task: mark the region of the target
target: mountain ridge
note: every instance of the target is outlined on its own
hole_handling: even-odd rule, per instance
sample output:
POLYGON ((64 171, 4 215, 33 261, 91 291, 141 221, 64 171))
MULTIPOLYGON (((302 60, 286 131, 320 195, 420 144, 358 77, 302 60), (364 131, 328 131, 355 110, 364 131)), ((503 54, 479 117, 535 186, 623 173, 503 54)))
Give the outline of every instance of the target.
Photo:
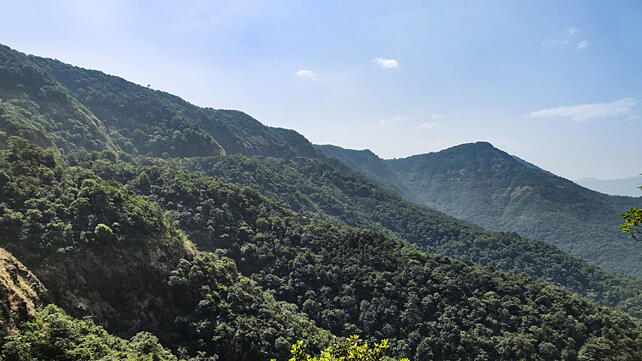
MULTIPOLYGON (((299 133, 266 127, 244 113, 198 108, 179 99, 109 76, 46 59, 17 57, 20 62, 36 67, 36 77, 48 79, 65 94, 64 107, 83 107, 103 123, 114 148, 82 142, 94 129, 72 125, 60 131, 47 129, 42 118, 21 116, 21 125, 43 128, 42 134, 56 141, 41 148, 15 134, 13 128, 0 128, 8 139, 0 151, 0 247, 5 247, 43 282, 51 298, 73 317, 93 316, 107 331, 128 337, 141 330, 153 330, 162 344, 177 353, 198 360, 224 359, 244 361, 286 356, 292 343, 301 337, 317 350, 336 335, 362 334, 367 340, 391 339, 393 355, 418 359, 511 360, 585 359, 596 351, 639 360, 642 336, 640 322, 619 311, 599 305, 571 291, 642 316, 642 282, 601 269, 541 242, 506 233, 492 232, 409 202, 317 151, 299 133)), ((53 359, 36 351, 76 352, 74 334, 47 334, 48 320, 59 320, 63 330, 81 329, 115 344, 123 344, 85 321, 75 321, 48 306, 3 346, 3 355, 16 350, 33 359, 53 359)), ((136 333, 124 349, 153 347, 167 354, 152 336, 136 333)), ((33 102, 46 102, 57 93, 45 93, 33 102)), ((0 83, 13 98, 23 93, 0 83)), ((31 67, 17 68, 18 75, 30 74, 31 67)))
POLYGON ((158 156, 171 152, 177 156, 201 156, 239 153, 259 156, 269 154, 277 154, 281 156, 319 156, 309 142, 299 134, 286 129, 266 126, 241 111, 198 107, 172 94, 138 85, 119 77, 94 70, 85 69, 73 66, 51 59, 29 56, 30 60, 37 64, 51 76, 66 87, 92 111, 107 124, 120 146, 129 152, 158 156), (135 144, 146 144, 145 148, 131 147, 135 144), (203 149, 209 149, 207 153, 203 153, 203 149), (131 137, 128 133, 136 133, 131 137))
MULTIPOLYGON (((199 143, 184 134, 175 141, 176 125, 191 124, 210 119, 203 116, 202 111, 213 112, 221 117, 227 116, 229 123, 217 118, 212 121, 230 125, 224 128, 223 135, 240 130, 236 135, 221 137, 234 143, 248 139, 247 151, 251 157, 265 158, 263 180, 256 179, 260 168, 243 158, 243 153, 221 157, 221 151, 202 159, 221 159, 225 172, 210 173, 228 181, 254 187, 280 200, 293 209, 304 210, 315 216, 327 217, 350 225, 387 231, 417 244, 427 251, 440 253, 511 272, 527 272, 542 280, 554 283, 614 306, 624 307, 634 314, 638 313, 639 303, 629 291, 638 288, 633 283, 590 267, 564 255, 559 251, 533 241, 502 234, 486 234, 459 222, 442 217, 440 213, 409 207, 400 200, 386 196, 379 198, 384 204, 373 204, 367 197, 380 194, 381 190, 374 187, 365 179, 358 179, 346 174, 347 169, 324 161, 316 150, 304 153, 313 156, 296 158, 290 146, 285 147, 269 142, 270 128, 262 125, 252 118, 235 111, 220 111, 198 108, 175 96, 153 90, 128 82, 124 79, 46 59, 30 56, 31 61, 42 64, 49 74, 74 88, 73 96, 93 104, 87 108, 112 118, 104 120, 112 130, 111 135, 122 150, 133 156, 145 155, 160 156, 166 159, 201 159, 197 157, 180 158, 188 151, 190 155, 201 154, 199 143), (562 264, 581 273, 577 280, 564 278, 546 258, 559 260, 562 264), (149 127, 148 114, 159 111, 163 123, 149 127), (511 253, 514 248, 529 249, 529 254, 517 259, 511 253), (253 144, 267 144, 266 153, 253 151, 253 144), (127 142, 147 144, 144 151, 127 146, 127 142), (619 297, 603 297, 613 284, 619 297), (146 130, 132 130, 128 119, 146 130), (118 129, 129 129, 124 134, 131 137, 123 138, 118 129), (264 134, 267 138, 256 138, 253 134, 264 134), (191 148, 181 149, 180 144, 188 144, 191 148), (287 180, 285 184, 279 184, 283 175, 287 180), (489 239, 493 247, 483 247, 489 239), (243 129, 244 124, 251 124, 250 129, 243 129), (277 183, 271 183, 270 178, 279 179, 277 183), (154 140, 149 145, 146 139, 150 137, 154 140), (154 109, 160 103, 162 110, 154 109), (123 113, 123 108, 133 110, 123 113), (469 230, 460 233, 459 228, 469 230), (333 188, 335 193, 326 193, 333 188)), ((301 141, 306 147, 311 144, 302 136, 294 131, 284 131, 295 138, 294 149, 301 141)), ((218 160, 198 165, 206 175, 209 171, 208 166, 218 168, 218 160)), ((198 134, 211 135, 196 126, 196 138, 200 139, 198 134)), ((111 161, 114 157, 110 156, 105 161, 111 161)), ((94 165, 82 163, 88 168, 94 165)), ((102 168, 108 165, 99 162, 102 168)), ((478 145, 488 148, 489 144, 478 145)))
POLYGON ((353 161, 354 153, 350 151, 341 152, 342 148, 316 147, 327 155, 389 187, 396 182, 402 182, 395 189, 407 199, 496 231, 516 232, 526 236, 547 241, 599 265, 640 277, 642 273, 642 252, 619 231, 620 214, 627 209, 642 204, 642 198, 611 196, 587 189, 500 150, 485 141, 455 146, 442 151, 412 156, 406 158, 386 160, 377 157, 377 167, 385 167, 386 173, 377 172, 371 163, 358 164, 353 161), (392 174, 396 177, 392 180, 386 174, 392 174))
MULTIPOLYGON (((70 85, 74 89, 73 96, 92 102, 94 111, 107 113, 111 118, 106 124, 124 122, 133 117, 135 124, 141 123, 143 128, 148 121, 147 113, 158 110, 151 109, 149 105, 162 104, 172 117, 160 126, 170 126, 159 130, 139 131, 129 129, 125 134, 130 135, 138 133, 142 137, 121 138, 118 129, 112 129, 112 136, 123 151, 130 151, 132 155, 140 155, 140 151, 127 146, 127 142, 145 142, 146 137, 152 136, 154 146, 147 147, 147 151, 142 154, 172 158, 169 152, 178 151, 174 156, 181 156, 181 151, 171 147, 187 143, 191 146, 200 144, 190 141, 190 137, 178 137, 179 141, 173 141, 177 129, 171 128, 172 124, 194 124, 201 117, 203 109, 193 106, 181 99, 172 95, 156 91, 128 82, 121 78, 110 76, 98 71, 88 70, 64 64, 54 60, 31 56, 28 58, 37 63, 41 63, 49 71, 45 74, 56 74, 58 79, 70 85), (121 116, 123 109, 133 109, 132 113, 127 113, 121 116), (191 114, 198 119, 185 118, 186 114, 191 114), (163 136, 168 132, 175 134, 169 138, 163 136), (164 153, 154 150, 160 145, 164 153), (123 93, 116 94, 115 90, 123 90, 123 93), (155 97, 159 92, 163 96, 159 98, 155 97), (99 109, 102 104, 106 109, 99 109), (113 115, 109 112, 113 107, 113 115), (175 100, 178 104, 170 103, 175 100)), ((343 200, 327 202, 322 199, 325 195, 321 193, 313 199, 307 198, 305 207, 316 210, 316 215, 333 217, 352 225, 369 227, 375 225, 378 229, 391 231, 421 245, 431 252, 440 252, 484 265, 492 265, 508 271, 527 271, 533 273, 533 269, 544 271, 535 275, 541 278, 543 273, 552 276, 557 272, 551 272, 550 265, 545 265, 542 259, 538 260, 532 269, 512 260, 500 261, 501 257, 507 257, 506 251, 492 250, 497 254, 480 258, 479 254, 486 253, 477 246, 470 248, 474 243, 468 245, 469 250, 460 249, 457 243, 450 244, 442 240, 441 232, 434 232, 435 223, 430 217, 441 218, 436 212, 429 212, 430 216, 421 218, 420 226, 410 225, 411 212, 424 212, 404 206, 399 207, 399 200, 387 199, 389 205, 400 211, 403 216, 399 217, 392 213, 386 212, 391 219, 396 218, 395 222, 367 214, 374 208, 366 202, 352 211, 344 212, 346 205, 360 201, 354 198, 370 186, 367 182, 359 189, 353 188, 351 184, 355 180, 340 174, 346 170, 324 162, 321 169, 327 169, 326 173, 339 176, 334 181, 346 182, 337 189, 344 194, 337 194, 343 200), (423 232, 427 235, 437 235, 437 239, 431 239, 427 236, 421 236, 419 232, 423 232), (353 215, 357 219, 350 219, 353 215), (320 206, 323 211, 319 213, 320 206)), ((264 132, 273 129, 262 125, 252 118, 235 111, 218 111, 209 109, 217 114, 230 117, 230 127, 225 131, 234 132, 248 122, 253 126, 236 135, 229 137, 233 143, 248 138, 250 155, 262 157, 269 155, 288 159, 298 153, 287 151, 283 154, 283 149, 293 149, 288 146, 284 148, 275 143, 268 143, 268 150, 277 150, 273 153, 256 153, 252 151, 253 144, 265 144, 265 137, 256 139, 252 134, 264 132)), ((281 167, 278 171, 285 171, 287 175, 296 174, 296 177, 289 180, 291 186, 299 182, 307 182, 307 178, 315 174, 315 162, 307 162, 304 156, 298 164, 305 167, 299 170, 291 168, 284 162, 281 166, 268 160, 266 165, 281 167)), ((282 187, 277 193, 269 193, 273 196, 282 199, 286 198, 294 202, 285 202, 296 210, 299 201, 306 198, 306 194, 313 189, 305 188, 294 194, 286 188, 282 187), (298 196, 298 200, 292 198, 298 196)), ((255 182, 247 182, 254 177, 233 179, 226 174, 216 174, 227 180, 249 185, 270 192, 269 188, 255 182)), ((513 246, 522 242, 538 242, 513 239, 502 235, 490 236, 509 243, 513 246)), ((325 192, 328 188, 338 186, 328 183, 313 181, 312 188, 322 187, 314 191, 325 192)), ((295 138, 295 142, 303 142, 306 148, 310 143, 302 136, 294 131, 284 131, 295 138)), ((243 167, 250 164, 232 156, 226 160, 233 161, 240 160, 241 164, 234 165, 243 167)), ((314 156, 309 159, 317 159, 319 154, 315 149, 306 153, 314 156)), ((587 290, 581 287, 570 286, 575 290, 586 294, 587 290)), ((586 269, 586 265, 575 264, 575 260, 571 262, 577 269, 586 269)), ((557 253, 546 248, 541 250, 541 254, 557 253)), ((565 281, 561 283, 567 286, 575 284, 565 281)), ((555 275, 553 279, 557 283, 559 276, 555 275)), ((215 152, 215 157, 223 154, 219 152, 215 152)), ((481 146, 490 147, 489 143, 481 146)), ((451 224, 448 220, 443 224, 451 224)), ((236 174, 230 171, 230 175, 236 174)), ((317 175, 323 178, 323 174, 317 175)))
POLYGON ((67 89, 63 87, 26 56, 26 55, 0 44, 0 143, 6 146, 9 135, 21 136, 43 147, 57 147, 67 152, 79 147, 95 150, 116 149, 103 123, 71 95, 67 89), (83 133, 83 137, 76 137, 72 132, 83 133))

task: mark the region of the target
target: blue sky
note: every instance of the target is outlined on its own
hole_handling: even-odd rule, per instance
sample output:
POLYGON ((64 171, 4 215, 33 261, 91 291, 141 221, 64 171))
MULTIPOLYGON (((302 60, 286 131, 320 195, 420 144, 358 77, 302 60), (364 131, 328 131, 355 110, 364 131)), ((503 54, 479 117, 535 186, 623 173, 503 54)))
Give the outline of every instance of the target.
POLYGON ((266 124, 295 129, 315 143, 328 143, 350 148, 368 148, 386 159, 439 150, 461 143, 482 140, 565 177, 621 178, 642 173, 642 8, 642 1, 345 1, 64 1, 3 0, 0 6, 0 42, 19 50, 102 71, 178 95, 197 105, 243 110, 266 124))

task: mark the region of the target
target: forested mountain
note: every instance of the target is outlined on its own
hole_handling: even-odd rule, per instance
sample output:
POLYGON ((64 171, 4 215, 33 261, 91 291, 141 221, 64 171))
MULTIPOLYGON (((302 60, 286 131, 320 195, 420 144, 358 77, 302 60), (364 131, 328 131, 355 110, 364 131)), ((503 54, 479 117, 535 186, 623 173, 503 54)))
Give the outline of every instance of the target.
POLYGON ((2 332, 14 335, 2 340, 3 360, 59 359, 210 360, 262 360, 287 357, 290 345, 301 338, 314 354, 334 337, 358 334, 369 340, 390 338, 391 354, 421 360, 590 360, 605 359, 642 360, 642 328, 639 321, 621 312, 592 303, 572 291, 640 317, 642 282, 588 264, 544 243, 505 233, 494 233, 410 203, 359 174, 317 152, 307 140, 294 131, 266 127, 243 113, 199 108, 168 94, 139 86, 118 78, 1 48, 6 60, 0 68, 3 108, 26 101, 38 116, 23 111, 1 113, 2 149, 0 153, 0 247, 7 251, 0 258, 0 287, 10 300, 1 304, 2 332), (453 259, 449 256, 511 272, 524 272, 532 276, 510 274, 453 259), (58 89, 65 101, 50 100, 47 86, 58 89), (76 109, 95 121, 84 124, 76 109), (90 315, 96 323, 79 319, 90 315), (22 87, 10 82, 21 78, 22 87))
POLYGON ((491 230, 512 232, 549 242, 572 254, 579 256, 595 264, 638 277, 642 277, 642 248, 618 230, 624 210, 642 205, 642 198, 610 196, 586 189, 570 181, 552 174, 483 142, 457 146, 443 151, 400 159, 382 160, 370 152, 346 150, 333 146, 317 146, 327 155, 402 194, 406 199, 444 212, 455 217, 469 221, 491 230), (366 154, 368 161, 362 161, 366 154))
POLYGON ((582 178, 575 181, 578 184, 584 187, 606 194, 627 196, 636 197, 642 197, 642 191, 639 186, 642 186, 642 176, 636 176, 636 177, 617 179, 582 178))
POLYGON ((166 159, 176 159, 185 168, 258 189, 264 194, 283 201, 290 208, 318 217, 327 217, 354 226, 390 231, 395 235, 418 245, 423 249, 511 272, 525 272, 539 279, 561 286, 607 305, 619 307, 635 315, 642 314, 642 284, 602 270, 580 261, 540 242, 528 240, 509 234, 492 234, 426 209, 414 206, 340 166, 319 156, 308 141, 296 132, 266 127, 242 113, 199 108, 171 95, 149 89, 103 73, 74 67, 53 60, 29 56, 29 60, 46 70, 47 75, 69 86, 69 93, 82 99, 87 108, 99 115, 119 148, 130 154, 159 155, 166 159), (237 153, 272 157, 251 158, 242 156, 198 158, 182 156, 209 154, 209 143, 204 145, 184 136, 187 125, 200 129, 226 147, 224 154, 237 153), (128 146, 132 144, 158 144, 143 151, 128 146), (191 150, 178 150, 176 140, 182 138, 191 150), (177 130, 182 136, 169 138, 162 136, 171 130, 175 135, 177 130), (135 134, 151 134, 150 138, 130 138, 135 134), (231 119, 220 114, 235 114, 231 119))
POLYGON ((153 90, 101 72, 74 67, 55 60, 30 56, 29 60, 36 64, 63 85, 81 102, 103 121, 117 145, 128 153, 168 157, 183 157, 238 153, 247 155, 288 157, 297 156, 316 156, 317 152, 303 136, 291 130, 268 127, 242 112, 231 110, 220 110, 197 107, 173 95, 160 91, 153 90))
MULTIPOLYGON (((134 194, 124 187, 101 179, 90 171, 68 166, 50 150, 45 151, 17 138, 11 138, 8 150, 0 152, 0 246, 10 251, 38 280, 23 271, 24 277, 32 287, 5 287, 25 296, 26 311, 23 320, 33 313, 32 303, 54 302, 74 317, 91 316, 110 331, 122 336, 129 337, 140 331, 151 331, 174 349, 182 348, 191 355, 201 351, 229 360, 264 360, 276 356, 285 357, 290 344, 300 338, 309 340, 312 347, 326 344, 330 334, 318 328, 291 305, 277 301, 254 282, 239 273, 232 259, 214 254, 198 252, 182 232, 174 226, 165 211, 154 202, 134 194)), ((7 317, 4 312, 2 317, 6 333, 15 333, 15 317, 7 317)))
MULTIPOLYGON (((221 168, 228 164, 229 168, 215 173, 214 168, 209 174, 226 178, 230 181, 255 187, 272 197, 283 199, 287 205, 297 210, 303 210, 300 200, 306 202, 305 210, 316 210, 315 215, 327 215, 356 226, 391 230, 397 235, 420 245, 427 250, 446 254, 509 271, 524 271, 534 276, 584 294, 610 305, 618 305, 634 313, 639 302, 630 302, 632 291, 621 294, 622 289, 636 290, 638 286, 621 287, 622 279, 614 282, 613 278, 565 256, 548 247, 543 247, 536 242, 517 242, 511 237, 496 235, 503 240, 490 250, 486 247, 474 246, 477 236, 452 236, 463 243, 451 242, 450 236, 432 236, 445 224, 454 221, 433 223, 443 218, 439 213, 413 208, 397 199, 389 198, 384 201, 379 197, 378 209, 391 209, 381 216, 372 211, 373 201, 367 196, 357 199, 360 189, 369 186, 366 180, 347 177, 345 185, 337 187, 333 178, 323 176, 332 174, 336 178, 346 177, 345 169, 337 169, 331 164, 308 159, 291 162, 265 160, 264 164, 273 169, 267 177, 257 180, 259 169, 235 171, 237 159, 241 168, 248 164, 252 167, 252 160, 233 157, 223 157, 221 168), (414 215, 427 212, 430 218, 422 217, 418 227, 414 215), (614 297, 608 290, 614 288, 605 284, 615 284, 618 296, 614 297), (572 268, 577 275, 570 278, 564 273, 572 268), (532 252, 519 252, 519 257, 515 257, 515 251, 533 248, 532 252), (282 177, 289 176, 276 182, 269 181, 269 177, 282 177), (311 187, 305 180, 311 178, 316 184, 311 187), (335 189, 334 197, 329 197, 328 189, 335 189), (301 171, 290 167, 298 164, 303 167, 301 171), (294 193, 291 188, 299 185, 300 191, 294 193), (351 187, 360 182, 363 186, 351 187), (317 163, 324 165, 316 169, 317 163)), ((153 125, 154 133, 151 144, 162 138, 156 130, 164 131, 169 126, 171 130, 172 121, 164 123, 171 114, 190 114, 178 124, 194 123, 196 119, 203 123, 199 112, 210 112, 216 115, 219 111, 195 107, 174 96, 148 89, 102 73, 69 66, 56 61, 34 57, 28 57, 35 63, 42 64, 49 78, 55 76, 73 89, 73 93, 86 100, 93 111, 103 113, 111 121, 105 121, 121 148, 136 154, 141 152, 130 147, 118 136, 120 127, 130 125, 122 132, 127 135, 142 133, 132 128, 131 124, 148 130, 141 120, 151 122, 146 115, 159 113, 159 109, 165 109, 167 114, 161 113, 153 120, 159 119, 163 127, 153 125), (132 120, 127 122, 120 118, 132 120)), ((274 128, 267 128, 248 118, 246 123, 235 123, 224 136, 215 134, 218 139, 255 139, 254 132, 263 134, 274 128), (228 135, 239 128, 238 134, 228 135)), ((172 140, 168 142, 160 141, 158 150, 164 157, 174 157, 185 153, 176 149, 176 143, 172 140)), ((208 154, 208 147, 187 137, 186 142, 196 154, 208 154)), ((310 144, 298 134, 290 147, 307 149, 310 144), (308 145, 300 147, 301 140, 308 145)), ((133 139, 137 144, 148 143, 141 139, 133 139)), ((145 154, 159 153, 149 150, 145 154)))
POLYGON ((54 147, 64 152, 79 148, 98 150, 115 148, 102 122, 81 104, 61 85, 39 67, 28 60, 26 56, 0 44, 0 145, 6 145, 7 137, 13 135, 22 137, 44 147, 54 147))
POLYGON ((103 73, 74 67, 54 60, 24 55, 5 46, 0 46, 0 130, 0 142, 6 141, 6 134, 21 136, 43 146, 55 146, 67 151, 80 147, 88 149, 119 148, 130 153, 158 156, 196 156, 238 153, 261 156, 268 155, 285 157, 298 156, 317 156, 316 152, 308 141, 296 132, 286 129, 267 127, 242 112, 197 107, 167 93, 146 88, 103 73))
MULTIPOLYGON (((165 166, 135 166, 115 158, 102 164, 101 176, 83 168, 66 166, 50 151, 44 151, 14 137, 9 150, 1 153, 0 168, 5 175, 1 244, 23 260, 46 287, 51 300, 76 316, 90 314, 109 330, 127 337, 141 330, 151 330, 166 346, 190 355, 218 355, 225 360, 257 360, 286 353, 289 345, 298 337, 320 346, 332 333, 341 337, 359 333, 367 338, 390 339, 393 354, 411 355, 415 359, 475 360, 481 357, 496 360, 583 359, 598 351, 635 360, 642 345, 642 326, 628 316, 592 303, 580 297, 524 277, 472 266, 463 262, 418 251, 407 243, 375 231, 353 228, 300 215, 246 187, 235 186, 210 177, 165 166), (184 230, 201 251, 197 251, 177 228, 184 230), (102 180, 107 176, 119 183, 102 180)), ((33 326, 27 326, 21 346, 29 349, 33 326)), ((129 342, 136 343, 142 337, 139 333, 129 342)), ((7 354, 17 346, 9 342, 7 354)), ((92 324, 69 327, 93 328, 92 324)))
MULTIPOLYGON (((362 176, 328 160, 299 158, 287 160, 272 158, 258 159, 237 155, 211 158, 185 159, 173 162, 179 167, 255 188, 262 193, 285 203, 289 207, 306 215, 340 221, 348 225, 385 231, 415 244, 425 251, 438 253, 511 272, 524 272, 540 280, 558 285, 607 305, 615 306, 635 315, 641 315, 641 281, 605 270, 564 252, 544 242, 527 239, 513 233, 494 233, 405 201, 395 194, 371 182, 362 176)), ((86 166, 107 177, 115 172, 108 171, 110 165, 95 154, 73 157, 72 162, 86 166)), ((165 164, 150 159, 146 162, 165 164)))

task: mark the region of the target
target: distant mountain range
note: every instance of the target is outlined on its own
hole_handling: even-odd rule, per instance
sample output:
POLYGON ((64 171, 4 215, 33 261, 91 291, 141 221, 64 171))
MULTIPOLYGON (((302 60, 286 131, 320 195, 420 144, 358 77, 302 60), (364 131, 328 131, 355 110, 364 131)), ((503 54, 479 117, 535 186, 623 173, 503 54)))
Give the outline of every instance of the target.
POLYGON ((642 186, 642 175, 630 178, 606 180, 588 177, 576 180, 575 182, 582 186, 605 194, 625 196, 638 197, 642 197, 642 189, 639 188, 642 186))
POLYGON ((528 237, 544 240, 593 263, 642 278, 642 248, 618 230, 622 220, 620 216, 626 209, 642 206, 642 197, 611 196, 587 189, 496 148, 484 141, 456 146, 442 151, 399 159, 383 160, 369 150, 355 151, 329 145, 317 146, 320 151, 397 192, 410 201, 442 211, 454 217, 469 221, 495 231, 515 232, 528 237))

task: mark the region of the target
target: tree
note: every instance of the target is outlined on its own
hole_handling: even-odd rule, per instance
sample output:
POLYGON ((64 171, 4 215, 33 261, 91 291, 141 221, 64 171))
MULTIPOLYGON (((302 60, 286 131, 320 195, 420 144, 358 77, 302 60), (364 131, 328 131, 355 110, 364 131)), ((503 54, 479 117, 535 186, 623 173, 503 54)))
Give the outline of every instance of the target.
MULTIPOLYGON (((357 336, 351 336, 343 341, 337 341, 331 346, 324 350, 319 358, 311 356, 304 351, 304 345, 303 341, 299 341, 291 347, 292 358, 288 361, 377 361, 392 360, 385 356, 385 351, 389 348, 388 341, 384 339, 381 343, 376 343, 372 346, 362 340, 357 336)), ((409 361, 405 357, 399 361, 409 361)))
POLYGON ((111 228, 108 226, 104 224, 100 223, 95 228, 95 235, 97 240, 101 242, 114 241, 115 237, 111 228))
POLYGON ((6 361, 27 361, 38 360, 61 361, 111 360, 146 361, 180 361, 170 351, 162 347, 156 336, 146 332, 142 332, 134 336, 129 341, 112 335, 88 318, 80 320, 70 317, 61 309, 54 305, 49 305, 37 312, 33 320, 23 323, 19 333, 5 338, 1 351, 0 359, 6 361))
POLYGON ((622 216, 625 221, 621 227, 622 231, 628 233, 633 239, 637 239, 637 236, 642 233, 642 209, 636 208, 631 208, 631 209, 622 215, 622 216))

